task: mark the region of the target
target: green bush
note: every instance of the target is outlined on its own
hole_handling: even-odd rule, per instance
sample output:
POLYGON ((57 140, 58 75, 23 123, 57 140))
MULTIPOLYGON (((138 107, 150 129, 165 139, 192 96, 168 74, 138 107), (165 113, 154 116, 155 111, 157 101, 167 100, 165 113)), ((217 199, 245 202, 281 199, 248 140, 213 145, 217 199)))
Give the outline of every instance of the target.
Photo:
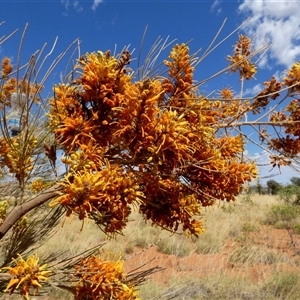
POLYGON ((296 185, 292 184, 282 188, 280 190, 278 193, 280 199, 284 201, 284 203, 289 204, 296 205, 300 205, 300 187, 296 185))
POLYGON ((284 204, 282 205, 273 205, 267 215, 266 219, 266 223, 271 225, 275 225, 276 227, 280 226, 280 228, 291 229, 295 223, 300 211, 299 207, 288 204, 284 204))
POLYGON ((274 180, 269 180, 268 182, 267 180, 268 191, 273 195, 277 195, 281 188, 282 188, 281 184, 277 182, 274 180))

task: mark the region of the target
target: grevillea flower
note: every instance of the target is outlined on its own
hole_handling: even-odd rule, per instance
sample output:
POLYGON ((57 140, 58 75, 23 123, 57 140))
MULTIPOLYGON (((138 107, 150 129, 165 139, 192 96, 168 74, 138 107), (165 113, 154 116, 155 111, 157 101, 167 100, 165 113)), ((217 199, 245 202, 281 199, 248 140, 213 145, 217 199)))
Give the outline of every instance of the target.
MULTIPOLYGON (((125 227, 131 210, 131 204, 135 204, 146 219, 173 232, 180 229, 187 233, 197 236, 203 232, 203 223, 197 218, 201 213, 201 206, 213 205, 217 200, 232 201, 241 190, 245 182, 249 181, 258 174, 254 164, 241 162, 240 155, 244 151, 241 136, 230 138, 216 134, 220 125, 238 119, 245 107, 233 98, 233 92, 229 89, 223 89, 220 101, 211 101, 198 93, 193 83, 195 58, 189 54, 189 47, 185 44, 174 46, 165 64, 168 69, 167 76, 144 78, 135 82, 133 76, 123 69, 124 65, 108 52, 87 53, 78 62, 77 68, 79 76, 69 85, 59 85, 54 88, 55 94, 51 101, 50 124, 57 142, 65 152, 64 162, 69 166, 69 172, 62 183, 63 189, 52 205, 59 204, 67 208, 67 215, 76 214, 81 219, 92 218, 108 233, 119 232, 125 227)), ((242 38, 236 49, 235 58, 239 63, 234 65, 246 78, 253 76, 256 70, 249 60, 249 40, 242 38)))
POLYGON ((260 113, 260 109, 266 107, 269 103, 270 99, 272 100, 276 100, 280 95, 280 91, 282 87, 282 83, 278 81, 273 77, 272 77, 270 81, 263 82, 265 87, 256 97, 251 106, 251 111, 254 113, 260 113))
POLYGON ((75 272, 74 277, 78 279, 76 286, 75 299, 101 299, 136 300, 140 300, 137 290, 126 279, 126 275, 124 269, 124 263, 121 259, 116 261, 103 259, 95 255, 82 259, 75 267, 75 272))
POLYGON ((10 59, 6 57, 4 59, 3 57, 2 64, 2 78, 7 78, 8 76, 12 71, 13 67, 10 62, 10 59))
POLYGON ((51 273, 49 270, 45 270, 47 266, 46 264, 42 265, 39 264, 39 259, 37 255, 30 255, 25 261, 20 254, 18 259, 13 259, 15 266, 11 267, 6 267, 2 269, 8 269, 8 272, 12 277, 5 290, 5 292, 9 292, 12 293, 16 289, 20 290, 21 296, 25 297, 25 299, 29 300, 29 294, 32 294, 31 289, 34 289, 33 295, 38 291, 38 288, 42 287, 42 283, 47 281, 51 273))
MULTIPOLYGON (((174 89, 166 88, 172 92, 171 96, 175 102, 175 103, 180 102, 179 98, 188 98, 188 94, 189 94, 192 87, 193 74, 194 70, 192 64, 193 62, 189 54, 189 47, 185 44, 180 45, 176 44, 173 48, 170 54, 169 59, 164 61, 165 65, 169 67, 169 77, 174 79, 173 88, 174 89)), ((164 83, 164 87, 167 88, 168 79, 164 83)))
POLYGON ((229 100, 234 98, 234 91, 231 89, 227 87, 228 88, 225 88, 221 90, 220 90, 219 94, 220 94, 221 99, 225 100, 229 100))
POLYGON ((44 181, 40 179, 37 179, 33 181, 29 187, 29 188, 32 192, 37 193, 41 192, 43 190, 48 187, 48 184, 44 181))
POLYGON ((33 157, 35 153, 36 147, 38 142, 37 138, 33 135, 27 136, 27 140, 24 142, 24 137, 20 134, 12 139, 9 147, 9 151, 4 156, 4 160, 5 164, 9 169, 16 177, 20 181, 25 180, 30 174, 34 166, 33 165, 34 159, 33 157), (25 148, 24 143, 27 143, 25 148))
POLYGON ((7 213, 9 206, 8 202, 6 201, 0 201, 0 225, 2 224, 7 214, 7 213))
POLYGON ((134 202, 139 202, 141 197, 143 197, 143 193, 139 191, 139 186, 137 185, 133 176, 129 174, 125 175, 120 167, 116 166, 111 166, 106 160, 106 164, 103 169, 96 172, 88 168, 80 171, 74 171, 67 175, 65 180, 60 184, 65 188, 59 197, 52 201, 51 205, 59 204, 67 208, 67 217, 73 213, 77 214, 80 220, 87 218, 91 218, 95 220, 98 225, 103 227, 106 232, 120 232, 126 225, 131 209, 129 205, 134 202))
POLYGON ((251 62, 251 52, 252 54, 251 45, 251 41, 249 37, 243 35, 239 35, 239 39, 237 43, 235 48, 235 52, 233 56, 228 56, 228 60, 230 63, 231 68, 229 69, 233 72, 239 72, 241 78, 248 80, 254 77, 254 76, 257 72, 257 68, 255 64, 251 62))
POLYGON ((284 84, 288 87, 290 88, 290 92, 291 94, 300 92, 300 63, 299 61, 295 63, 294 63, 290 69, 286 72, 287 74, 285 78, 284 76, 284 84))

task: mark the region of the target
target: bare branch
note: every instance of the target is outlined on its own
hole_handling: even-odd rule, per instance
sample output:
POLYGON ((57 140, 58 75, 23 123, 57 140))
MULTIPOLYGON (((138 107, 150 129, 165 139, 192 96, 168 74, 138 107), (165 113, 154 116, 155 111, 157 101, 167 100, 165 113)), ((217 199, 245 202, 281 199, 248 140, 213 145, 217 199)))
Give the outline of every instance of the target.
POLYGON ((43 204, 49 200, 57 196, 57 192, 61 189, 59 185, 55 185, 46 190, 42 193, 29 201, 15 207, 9 214, 0 227, 0 239, 2 239, 5 235, 21 217, 33 209, 43 204))

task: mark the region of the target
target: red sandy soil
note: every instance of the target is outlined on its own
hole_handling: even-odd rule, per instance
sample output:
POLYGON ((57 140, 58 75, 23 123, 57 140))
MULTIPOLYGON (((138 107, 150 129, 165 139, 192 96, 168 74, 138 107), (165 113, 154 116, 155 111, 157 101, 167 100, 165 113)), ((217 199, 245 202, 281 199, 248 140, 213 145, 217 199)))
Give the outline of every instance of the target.
MULTIPOLYGON (((260 231, 251 233, 246 242, 242 243, 231 239, 227 240, 223 248, 219 253, 213 254, 200 254, 192 253, 188 256, 184 257, 178 257, 174 255, 167 255, 159 252, 155 246, 145 249, 140 249, 136 248, 133 254, 128 255, 125 265, 128 274, 133 270, 138 271, 147 270, 151 268, 160 267, 164 269, 149 276, 149 279, 167 286, 170 280, 175 277, 180 278, 191 276, 195 279, 211 275, 224 274, 231 276, 237 276, 250 279, 254 284, 265 280, 271 276, 274 272, 283 271, 291 271, 300 272, 300 235, 293 235, 293 245, 287 230, 282 230, 271 228, 266 226, 260 228, 260 231), (253 265, 238 263, 232 263, 229 258, 235 249, 242 246, 249 247, 256 246, 266 251, 274 251, 279 257, 284 256, 284 262, 266 263, 258 263, 253 265)), ((50 296, 31 297, 32 300, 55 300, 50 296)))
POLYGON ((126 268, 129 272, 135 269, 139 266, 143 266, 137 271, 145 270, 156 267, 161 267, 164 269, 150 276, 149 278, 160 283, 168 284, 169 280, 174 277, 187 276, 193 276, 194 279, 203 277, 213 274, 224 274, 242 276, 249 279, 253 282, 258 282, 266 279, 276 272, 283 270, 300 272, 300 235, 293 235, 293 245, 287 230, 273 229, 266 227, 262 227, 259 232, 252 233, 248 238, 246 243, 237 242, 231 239, 226 242, 221 252, 214 254, 200 254, 192 253, 186 257, 178 257, 174 255, 168 255, 158 252, 156 246, 150 248, 145 250, 135 249, 134 254, 128 256, 126 263, 126 268), (250 247, 255 246, 259 247, 264 251, 273 251, 279 257, 284 256, 284 262, 266 263, 258 263, 253 265, 238 263, 233 263, 229 261, 230 256, 236 248, 241 246, 250 247))

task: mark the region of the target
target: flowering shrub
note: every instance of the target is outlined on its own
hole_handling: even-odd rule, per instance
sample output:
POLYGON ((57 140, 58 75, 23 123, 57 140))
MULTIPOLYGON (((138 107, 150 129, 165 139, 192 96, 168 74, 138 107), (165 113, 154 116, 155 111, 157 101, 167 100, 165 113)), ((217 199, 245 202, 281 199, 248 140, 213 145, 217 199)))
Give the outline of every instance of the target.
MULTIPOLYGON (((160 76, 145 72, 139 77, 129 68, 131 53, 126 49, 119 55, 111 55, 110 51, 87 53, 76 60, 72 80, 53 86, 53 96, 45 101, 40 98, 44 82, 39 83, 34 71, 38 62, 32 57, 22 78, 8 58, 3 58, 0 81, 0 110, 1 118, 0 157, 1 177, 10 187, 4 192, 14 197, 14 201, 0 201, 0 239, 8 237, 3 244, 7 249, 0 266, 11 278, 4 291, 11 293, 17 291, 27 299, 53 277, 53 284, 72 292, 76 299, 138 299, 137 286, 141 281, 142 273, 137 281, 128 280, 121 260, 106 260, 101 256, 90 253, 75 263, 70 257, 68 268, 60 265, 55 271, 53 266, 40 265, 38 256, 26 253, 27 259, 23 258, 25 251, 52 230, 63 213, 66 217, 77 216, 80 220, 91 219, 108 235, 115 237, 125 228, 133 209, 139 211, 146 220, 173 233, 180 232, 198 238, 204 231, 202 209, 222 201, 234 201, 245 185, 259 174, 255 162, 245 159, 245 139, 251 140, 243 131, 244 126, 251 126, 257 132, 262 148, 270 153, 271 167, 289 166, 294 162, 300 150, 300 102, 298 98, 300 90, 300 63, 295 63, 287 72, 282 81, 273 78, 263 83, 264 89, 255 96, 245 99, 236 96, 236 92, 229 87, 219 89, 218 98, 211 98, 203 94, 194 78, 195 68, 199 60, 191 52, 185 43, 174 45, 164 63, 160 76), (44 223, 40 221, 46 216, 34 210, 48 202, 58 210, 44 223), (268 106, 271 101, 275 101, 287 90, 280 103, 291 97, 284 111, 278 112, 268 106), (62 162, 66 167, 66 173, 59 177, 57 165, 57 149, 63 152, 62 162), (261 114, 261 109, 268 109, 267 113, 252 122, 247 115, 261 114), (8 124, 12 115, 15 124, 13 128, 8 124), (270 119, 261 121, 262 117, 267 115, 270 119)), ((252 50, 250 37, 240 35, 232 56, 228 56, 229 67, 225 70, 238 74, 241 82, 252 79, 258 71, 253 59, 258 52, 252 50)), ((157 55, 150 51, 149 58, 156 61, 157 55)), ((55 64, 50 67, 45 76, 49 76, 55 64)), ((151 50, 159 49, 159 44, 151 50)))

